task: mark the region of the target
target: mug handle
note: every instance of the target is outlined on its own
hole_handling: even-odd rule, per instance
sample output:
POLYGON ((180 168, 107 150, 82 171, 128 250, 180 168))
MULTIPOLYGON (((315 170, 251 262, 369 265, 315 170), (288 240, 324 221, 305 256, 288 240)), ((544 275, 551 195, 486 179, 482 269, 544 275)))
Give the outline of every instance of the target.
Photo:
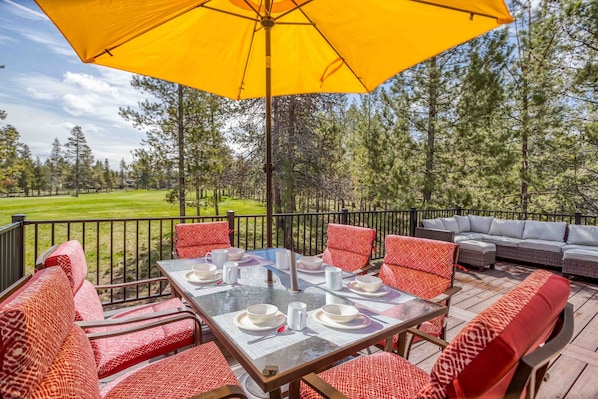
POLYGON ((204 256, 204 259, 205 263, 211 263, 212 255, 211 251, 207 252, 204 256), (210 258, 208 261, 208 257, 210 258))

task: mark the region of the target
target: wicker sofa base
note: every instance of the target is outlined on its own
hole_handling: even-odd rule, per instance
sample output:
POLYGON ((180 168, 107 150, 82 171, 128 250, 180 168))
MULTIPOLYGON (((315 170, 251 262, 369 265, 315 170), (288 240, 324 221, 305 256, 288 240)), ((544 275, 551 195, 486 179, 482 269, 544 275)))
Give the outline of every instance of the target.
POLYGON ((565 259, 563 262, 563 276, 567 278, 571 274, 593 278, 598 278, 598 263, 593 261, 574 259, 565 259))
POLYGON ((535 264, 555 267, 559 268, 563 268, 563 256, 561 252, 554 252, 525 248, 508 247, 506 246, 496 245, 496 257, 511 260, 526 262, 535 264))
POLYGON ((481 271, 485 270, 486 266, 490 266, 490 269, 494 269, 495 264, 496 252, 494 251, 489 251, 485 253, 481 253, 477 251, 472 251, 464 248, 460 248, 459 253, 458 262, 471 266, 477 267, 481 271))

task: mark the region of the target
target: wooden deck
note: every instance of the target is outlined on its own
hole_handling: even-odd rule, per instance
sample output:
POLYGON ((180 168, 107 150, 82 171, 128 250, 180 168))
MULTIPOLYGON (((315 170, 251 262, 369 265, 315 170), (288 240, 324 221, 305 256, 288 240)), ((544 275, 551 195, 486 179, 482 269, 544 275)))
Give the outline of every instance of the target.
MULTIPOLYGON (((598 282, 572 278, 570 302, 574 305, 574 334, 571 342, 565 350, 548 369, 548 380, 543 383, 536 398, 543 399, 563 398, 570 399, 586 398, 591 399, 598 398, 598 381, 596 377, 598 370, 598 282)), ((455 284, 461 286, 462 290, 454 297, 449 316, 447 338, 450 341, 470 319, 493 303, 505 293, 525 278, 535 268, 506 262, 497 262, 495 270, 457 272, 455 284)), ((414 346, 409 359, 429 372, 439 353, 437 347, 428 343, 419 343, 414 346)))
MULTIPOLYGON (((575 317, 575 326, 573 339, 565 350, 548 369, 548 379, 541 386, 537 398, 543 399, 566 398, 564 399, 598 398, 598 381, 595 376, 598 372, 598 282, 573 278, 571 282, 571 291, 570 302, 574 305, 575 317)), ((505 262, 498 262, 494 270, 488 269, 482 272, 476 270, 458 271, 455 284, 461 286, 462 290, 454 297, 449 316, 447 339, 451 340, 467 322, 498 299, 532 272, 536 268, 505 262)), ((421 342, 414 345, 409 360, 417 364, 429 373, 440 352, 439 348, 429 343, 421 342)), ((229 357, 232 369, 239 378, 244 378, 243 370, 238 363, 229 357)), ((267 396, 249 394, 251 398, 263 397, 267 396)))

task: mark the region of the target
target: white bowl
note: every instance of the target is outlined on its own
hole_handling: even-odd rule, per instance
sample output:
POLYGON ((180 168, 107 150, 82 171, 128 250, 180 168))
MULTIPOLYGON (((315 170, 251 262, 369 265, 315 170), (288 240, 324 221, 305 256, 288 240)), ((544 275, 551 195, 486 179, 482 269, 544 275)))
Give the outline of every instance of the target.
POLYGON ((230 247, 232 248, 228 248, 228 259, 231 261, 237 261, 241 260, 245 253, 245 249, 230 247))
POLYGON ((353 320, 359 313, 358 309, 352 306, 343 304, 327 304, 321 308, 324 314, 331 320, 335 322, 342 323, 347 323, 353 320))
POLYGON ((217 269, 216 265, 207 263, 199 263, 192 266, 193 271, 197 277, 201 280, 206 280, 212 277, 215 273, 217 269))
POLYGON ((304 256, 300 258, 300 260, 305 269, 312 270, 316 270, 322 267, 323 262, 322 258, 315 256, 304 256))
POLYGON ((247 316, 251 322, 257 325, 264 324, 274 317, 278 311, 277 306, 269 304, 257 304, 249 306, 246 310, 247 316))
POLYGON ((358 285, 363 291, 372 293, 378 291, 382 285, 382 280, 378 277, 370 275, 358 275, 354 278, 358 285))

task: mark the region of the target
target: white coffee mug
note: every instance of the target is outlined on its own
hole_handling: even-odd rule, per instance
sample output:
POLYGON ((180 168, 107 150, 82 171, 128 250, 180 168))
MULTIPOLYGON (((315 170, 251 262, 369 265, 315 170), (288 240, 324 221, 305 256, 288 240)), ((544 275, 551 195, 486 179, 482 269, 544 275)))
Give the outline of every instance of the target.
POLYGON ((325 275, 326 287, 331 290, 340 290, 343 288, 342 275, 342 269, 332 266, 327 266, 325 269, 325 275))
POLYGON ((285 270, 289 269, 290 265, 290 261, 291 251, 287 249, 280 249, 276 250, 276 267, 281 270, 285 270))
POLYGON ((223 272, 222 274, 223 282, 227 284, 235 284, 237 283, 238 273, 238 263, 236 262, 228 261, 223 264, 223 272))
POLYGON ((218 268, 222 268, 224 263, 228 261, 228 250, 224 249, 214 249, 206 254, 206 258, 212 257, 211 258, 211 262, 217 266, 218 268))
POLYGON ((288 304, 287 315, 287 323, 290 329, 295 330, 302 330, 306 327, 307 307, 306 303, 300 302, 292 302, 288 304))

